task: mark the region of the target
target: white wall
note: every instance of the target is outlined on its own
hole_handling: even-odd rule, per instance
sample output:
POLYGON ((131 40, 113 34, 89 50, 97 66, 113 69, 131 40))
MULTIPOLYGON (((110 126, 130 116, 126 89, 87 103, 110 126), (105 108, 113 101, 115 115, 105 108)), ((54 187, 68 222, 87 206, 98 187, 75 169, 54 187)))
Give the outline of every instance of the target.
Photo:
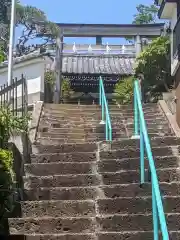
POLYGON ((174 76, 179 66, 178 56, 176 59, 175 59, 173 55, 173 31, 177 21, 177 5, 176 5, 173 11, 172 17, 170 23, 171 21, 171 32, 172 30, 171 35, 171 75, 174 76))
MULTIPOLYGON (((37 92, 37 86, 38 84, 40 88, 40 92, 44 92, 44 80, 45 64, 45 60, 42 58, 35 58, 37 59, 26 60, 26 61, 15 64, 13 68, 13 78, 21 79, 21 75, 23 74, 25 76, 29 83, 28 85, 31 86, 31 92, 33 92, 33 87, 35 92, 36 90, 37 92), (29 80, 37 79, 37 78, 41 80, 40 82, 36 84, 34 81, 29 82, 29 80)), ((8 75, 8 71, 7 67, 2 67, 4 68, 0 68, 0 86, 6 83, 7 83, 8 75)))

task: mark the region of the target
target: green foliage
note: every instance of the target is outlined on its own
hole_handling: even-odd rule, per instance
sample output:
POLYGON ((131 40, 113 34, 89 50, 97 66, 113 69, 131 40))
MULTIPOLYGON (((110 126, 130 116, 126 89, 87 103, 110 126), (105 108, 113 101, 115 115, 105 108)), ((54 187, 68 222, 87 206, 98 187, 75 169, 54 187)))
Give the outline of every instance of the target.
POLYGON ((115 86, 114 92, 115 96, 114 100, 118 102, 120 104, 127 104, 132 102, 133 94, 133 77, 129 77, 119 81, 115 86))
POLYGON ((52 86, 54 86, 56 80, 55 73, 55 72, 51 70, 49 70, 45 72, 45 83, 47 83, 51 85, 52 86))
POLYGON ((143 83, 145 91, 153 92, 157 92, 168 91, 172 84, 171 70, 170 51, 170 41, 168 37, 159 37, 154 40, 153 40, 151 44, 144 49, 136 60, 136 66, 135 71, 136 75, 142 74, 144 75, 144 79, 143 83))
POLYGON ((1 47, 0 45, 0 63, 4 61, 4 57, 5 57, 1 47))
POLYGON ((141 4, 139 4, 139 6, 138 4, 136 8, 137 10, 137 14, 134 15, 134 19, 132 23, 135 24, 144 24, 155 23, 157 19, 158 7, 153 4, 149 6, 141 4))
POLYGON ((28 121, 30 120, 30 116, 29 115, 25 116, 14 116, 9 106, 5 106, 7 107, 1 107, 0 110, 0 144, 2 148, 7 148, 7 144, 10 137, 14 132, 18 133, 23 132, 27 132, 28 130, 28 121))
POLYGON ((6 220, 10 215, 13 211, 15 206, 14 195, 14 189, 13 184, 14 180, 13 165, 13 155, 11 151, 0 149, 0 232, 5 232, 7 231, 6 226, 6 220))
POLYGON ((73 92, 71 88, 71 85, 69 80, 67 79, 63 79, 62 84, 62 95, 63 99, 65 97, 70 97, 70 96, 73 92))

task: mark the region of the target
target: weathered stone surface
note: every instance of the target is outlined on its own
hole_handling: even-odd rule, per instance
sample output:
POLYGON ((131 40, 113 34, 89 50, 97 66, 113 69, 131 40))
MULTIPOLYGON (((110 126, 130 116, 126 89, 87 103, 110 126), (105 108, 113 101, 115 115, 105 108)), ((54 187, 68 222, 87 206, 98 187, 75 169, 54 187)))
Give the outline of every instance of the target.
POLYGON ((86 186, 95 186, 99 184, 100 184, 100 180, 99 176, 91 174, 87 175, 59 175, 45 176, 37 177, 39 176, 33 177, 34 176, 24 177, 24 188, 26 189, 30 188, 47 187, 67 187, 86 186))
POLYGON ((26 234, 26 240, 96 240, 97 238, 95 234, 49 234, 51 235, 45 234, 37 234, 35 235, 29 235, 27 236, 26 234))
MULTIPOLYGON (((104 146, 106 151, 107 148, 106 146, 108 146, 110 148, 108 149, 115 150, 131 148, 139 148, 140 146, 140 142, 139 140, 131 139, 127 139, 129 138, 117 141, 113 141, 112 143, 106 143, 104 140, 103 142, 99 144, 100 150, 103 150, 104 146)), ((162 146, 168 147, 166 146, 175 146, 180 145, 180 138, 179 138, 172 136, 169 136, 165 137, 155 137, 150 139, 152 148, 153 147, 162 146)))
MULTIPOLYGON (((99 199, 98 202, 99 211, 101 215, 110 214, 129 214, 127 213, 136 214, 143 214, 152 213, 152 198, 150 197, 136 197, 132 198, 128 197, 124 198, 109 199, 99 199)), ((180 212, 180 197, 164 197, 163 199, 164 207, 164 211, 167 213, 173 213, 180 212)))
MULTIPOLYGON (((129 139, 133 133, 133 106, 110 106, 113 135, 113 139, 119 139, 111 144, 96 141, 104 141, 104 126, 99 125, 101 118, 101 108, 96 105, 85 106, 61 104, 62 105, 45 105, 40 123, 37 141, 33 148, 33 153, 31 157, 31 164, 25 164, 24 191, 24 202, 21 203, 22 219, 9 219, 11 234, 25 234, 28 240, 103 240, 127 239, 132 240, 153 239, 152 232, 152 190, 148 168, 148 162, 145 158, 145 184, 140 185, 139 159, 139 141, 129 139)), ((151 142, 161 193, 163 197, 164 209, 167 214, 168 228, 171 232, 171 239, 180 240, 180 235, 176 231, 180 229, 180 174, 179 162, 180 140, 174 137, 170 137, 172 133, 168 123, 156 104, 146 104, 144 108, 145 117, 151 142), (159 138, 151 138, 155 135, 159 138)))
MULTIPOLYGON (((101 160, 98 164, 98 170, 100 173, 103 172, 118 172, 124 170, 138 170, 139 168, 140 163, 139 162, 139 158, 130 158, 132 159, 113 160, 101 160)), ((179 167, 180 161, 180 157, 170 156, 168 157, 155 157, 154 160, 156 167, 157 168, 164 168, 179 167)), ((145 168, 148 169, 149 167, 149 163, 147 159, 145 159, 145 168)))
MULTIPOLYGON (((33 154, 31 157, 31 162, 34 163, 43 163, 60 162, 89 162, 96 161, 97 155, 96 157, 96 152, 76 152, 69 152, 64 153, 53 153, 47 154, 49 153, 35 154, 37 155, 33 154)), ((66 150, 67 152, 67 149, 66 150)))
MULTIPOLYGON (((108 233, 99 233, 98 235, 98 239, 101 240, 126 240, 124 239, 131 240, 152 240, 153 238, 153 232, 146 232, 140 231, 142 232, 134 231, 127 231, 129 232, 124 232, 108 233)), ((171 238, 169 239, 178 240, 180 239, 180 233, 178 232, 171 232, 169 233, 171 238)), ((161 233, 160 236, 158 237, 161 237, 161 233)))
POLYGON ((13 219, 9 219, 10 231, 11 234, 35 234, 33 233, 40 234, 54 234, 59 233, 63 234, 78 233, 93 233, 95 229, 96 223, 94 218, 63 218, 57 217, 59 218, 53 218, 49 217, 47 218, 26 218, 18 219, 20 218, 13 219))
POLYGON ((29 164, 25 164, 24 169, 25 173, 28 175, 42 176, 53 175, 53 174, 57 175, 61 173, 62 174, 90 174, 92 173, 96 166, 96 164, 92 162, 90 163, 84 163, 86 162, 80 163, 73 162, 63 163, 60 162, 56 163, 39 163, 29 164))
MULTIPOLYGON (((140 175, 139 171, 134 170, 131 170, 127 171, 122 171, 118 173, 103 173, 102 176, 103 182, 105 185, 118 184, 137 183, 141 182, 140 181, 140 175)), ((169 168, 170 169, 162 169, 157 170, 157 172, 158 180, 161 182, 166 182, 168 183, 176 181, 180 181, 180 174, 177 173, 180 172, 180 168, 176 169, 178 168, 173 169, 169 168)), ((149 174, 148 171, 145 171, 145 178, 147 182, 149 178, 149 174)))
POLYGON ((87 152, 95 152, 97 150, 97 146, 96 143, 92 143, 76 144, 69 144, 53 145, 42 145, 37 143, 37 144, 33 146, 33 152, 34 154, 43 153, 43 154, 48 153, 46 154, 55 153, 63 153, 72 152, 70 153, 77 152, 82 152, 80 153, 87 152))
POLYGON ((42 200, 85 200, 94 199, 98 197, 99 192, 97 188, 95 187, 85 187, 61 188, 55 187, 57 188, 46 188, 28 189, 30 190, 25 189, 24 192, 24 198, 27 202, 27 200, 31 201, 42 200))
POLYGON ((21 203, 22 213, 22 217, 29 217, 33 218, 46 217, 74 217, 82 217, 84 216, 89 217, 93 217, 95 214, 95 202, 91 200, 85 201, 56 201, 50 200, 52 201, 33 201, 23 202, 21 203))
MULTIPOLYGON (((97 218, 97 220, 100 226, 100 231, 105 232, 115 232, 128 231, 126 232, 133 231, 152 231, 152 215, 137 214, 133 215, 129 214, 123 215, 125 214, 121 215, 114 215, 106 217, 101 217, 97 218)), ((180 214, 169 214, 166 216, 167 220, 168 226, 171 231, 177 231, 178 228, 179 230, 180 224, 180 214)))
MULTIPOLYGON (((100 158, 105 159, 120 159, 118 160, 125 158, 136 158, 140 156, 140 150, 135 148, 129 148, 127 149, 123 149, 111 151, 104 151, 100 152, 100 158)), ((159 147, 153 147, 152 149, 153 155, 157 157, 160 156, 171 156, 175 154, 176 156, 179 154, 180 150, 180 146, 163 146, 159 147)))
MULTIPOLYGON (((104 197, 114 199, 114 198, 125 197, 134 197, 151 196, 152 194, 152 190, 151 183, 146 183, 141 186, 139 183, 131 183, 129 184, 122 184, 116 185, 104 186, 103 185, 102 190, 104 193, 104 197)), ((177 183, 160 183, 160 189, 162 196, 179 196, 180 194, 180 182, 175 182, 177 183)))

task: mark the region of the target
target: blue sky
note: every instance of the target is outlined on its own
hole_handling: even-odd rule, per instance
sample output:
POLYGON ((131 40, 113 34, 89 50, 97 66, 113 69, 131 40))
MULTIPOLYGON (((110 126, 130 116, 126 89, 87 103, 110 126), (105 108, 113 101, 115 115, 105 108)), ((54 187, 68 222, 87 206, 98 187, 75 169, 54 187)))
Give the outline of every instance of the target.
MULTIPOLYGON (((64 0, 66 1, 60 0, 21 0, 22 4, 35 6, 39 8, 45 12, 49 20, 56 22, 75 23, 113 23, 118 24, 131 23, 133 19, 133 16, 136 12, 136 6, 139 4, 152 4, 154 0, 110 0, 112 1, 104 0, 64 0)), ((89 39, 84 39, 83 42, 85 43, 89 43, 93 40, 89 39)), ((69 39, 68 42, 73 42, 74 39, 69 39)))

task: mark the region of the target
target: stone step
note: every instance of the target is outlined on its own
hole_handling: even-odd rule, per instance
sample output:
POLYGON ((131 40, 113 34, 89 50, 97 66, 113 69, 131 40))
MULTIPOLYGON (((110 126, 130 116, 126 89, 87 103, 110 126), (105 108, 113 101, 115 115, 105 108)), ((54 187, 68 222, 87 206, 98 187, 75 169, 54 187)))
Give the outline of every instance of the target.
MULTIPOLYGON (((44 112, 42 116, 42 119, 48 119, 50 122, 52 118, 53 119, 61 120, 74 121, 86 121, 101 120, 101 114, 94 113, 90 115, 89 115, 85 113, 82 114, 79 112, 73 115, 74 114, 62 114, 58 112, 44 112)), ((120 113, 115 114, 111 114, 110 117, 112 121, 115 120, 128 120, 134 118, 134 116, 133 111, 132 113, 118 114, 120 113)), ((156 113, 151 112, 149 113, 144 113, 145 120, 146 119, 161 119, 166 118, 160 112, 156 112, 156 113)))
MULTIPOLYGON (((101 199, 97 200, 98 210, 100 215, 104 215, 123 214, 148 214, 152 213, 152 198, 150 197, 132 197, 134 198, 128 197, 123 197, 125 198, 107 199, 101 199)), ((180 197, 176 196, 176 197, 169 196, 165 196, 164 198, 163 196, 163 202, 164 212, 167 213, 180 213, 180 197)))
MULTIPOLYGON (((29 175, 34 176, 42 176, 62 174, 64 175, 67 174, 90 174, 97 170, 97 167, 100 173, 105 172, 118 172, 122 170, 138 170, 140 166, 139 158, 131 158, 133 159, 116 160, 110 159, 112 160, 105 160, 104 162, 102 158, 99 163, 93 162, 67 162, 45 163, 41 163, 25 164, 24 167, 25 174, 29 176, 29 175)), ((156 169, 163 168, 179 167, 180 163, 180 157, 170 156, 168 157, 156 157, 154 158, 156 169)), ((145 161, 145 168, 148 169, 149 165, 147 158, 145 161)))
POLYGON ((66 150, 64 154, 63 151, 60 153, 45 153, 43 152, 39 154, 32 154, 31 157, 31 163, 45 163, 62 162, 92 162, 97 160, 96 152, 72 152, 74 151, 70 148, 65 148, 66 150), (68 151, 69 149, 69 153, 68 151))
POLYGON ((29 234, 24 236, 26 236, 26 240, 97 240, 97 239, 96 235, 92 233, 92 234, 81 233, 77 234, 73 233, 71 234, 68 233, 64 234, 29 234))
POLYGON ((67 201, 58 201, 53 200, 49 201, 35 201, 21 202, 21 205, 22 217, 38 218, 43 217, 43 218, 48 217, 59 217, 59 216, 68 218, 69 217, 83 217, 83 216, 87 217, 91 217, 95 216, 95 201, 91 200, 67 201))
POLYGON ((78 233, 82 233, 86 234, 90 233, 94 233, 96 226, 96 222, 95 218, 85 217, 77 218, 73 218, 50 217, 46 218, 21 218, 9 219, 9 223, 10 231, 11 234, 20 234, 24 235, 24 233, 29 234, 55 234, 59 233, 63 234, 78 233))
MULTIPOLYGON (((118 215, 111 215, 97 218, 97 221, 100 227, 100 231, 107 232, 112 232, 131 231, 152 231, 153 226, 152 225, 152 215, 148 214, 124 214, 120 214, 118 215)), ((180 214, 167 214, 166 216, 167 226, 168 224, 168 229, 172 231, 177 231, 180 227, 180 214)))
MULTIPOLYGON (((24 188, 26 189, 33 188, 46 187, 50 188, 57 187, 71 187, 96 186, 100 184, 109 185, 114 184, 118 184, 139 183, 140 181, 140 175, 138 170, 132 170, 124 171, 122 170, 121 172, 113 173, 105 172, 101 174, 88 174, 60 175, 38 176, 25 176, 24 179, 24 188)), ((166 169, 157 169, 157 175, 160 183, 161 182, 167 182, 167 183, 176 181, 180 181, 180 176, 176 173, 180 171, 180 168, 168 168, 166 169)), ((147 182, 150 177, 150 173, 146 169, 145 174, 145 178, 147 182)))
MULTIPOLYGON (((102 108, 97 104, 88 105, 68 104, 44 104, 44 108, 47 109, 66 109, 64 110, 68 109, 69 110, 74 109, 78 108, 76 109, 94 110, 102 108)), ((110 104, 108 105, 109 109, 113 109, 128 110, 133 110, 134 106, 133 104, 123 105, 119 105, 113 104, 115 105, 110 104)), ((158 104, 154 103, 146 103, 148 104, 143 104, 143 109, 150 109, 157 108, 158 106, 158 104)))
POLYGON ((69 144, 53 145, 44 145, 37 143, 35 145, 34 143, 32 150, 34 154, 43 153, 47 153, 47 154, 55 152, 59 153, 78 152, 95 152, 97 149, 97 144, 95 143, 85 143, 69 144))
MULTIPOLYGON (((101 125, 96 127, 80 128, 59 128, 52 128, 54 127, 49 128, 45 128, 41 133, 46 135, 44 136, 48 136, 48 132, 50 134, 66 134, 64 135, 71 134, 75 134, 84 136, 85 135, 87 136, 95 134, 100 134, 105 132, 105 125, 101 125)), ((167 125, 156 125, 152 128, 153 127, 148 127, 148 133, 152 133, 158 131, 170 132, 171 130, 169 126, 167 125)), ((134 130, 134 128, 130 126, 120 125, 122 126, 112 126, 112 133, 117 133, 117 134, 127 130, 133 132, 134 130)))
MULTIPOLYGON (((114 159, 102 161, 104 160, 102 158, 98 165, 98 170, 100 173, 107 172, 119 172, 122 170, 138 170, 140 167, 140 159, 138 158, 130 158, 132 159, 116 160, 112 160, 114 159)), ((171 156, 167 157, 163 157, 165 156, 161 157, 154 157, 154 161, 155 163, 156 169, 163 168, 171 168, 179 167, 180 165, 180 157, 171 156)), ((145 168, 148 169, 149 167, 149 163, 147 159, 145 159, 145 168)))
MULTIPOLYGON (((40 122, 40 129, 43 128, 51 126, 55 128, 72 127, 70 128, 78 126, 79 127, 96 127, 99 125, 100 121, 100 119, 96 120, 91 120, 93 119, 87 120, 77 120, 68 119, 70 120, 65 119, 49 118, 42 118, 40 122)), ((114 127, 120 126, 123 124, 129 125, 130 124, 134 124, 134 118, 132 117, 133 118, 123 119, 115 119, 112 121, 111 122, 114 127)), ((157 124, 159 125, 164 124, 168 124, 165 118, 161 117, 159 118, 150 118, 146 118, 146 124, 157 124)))
MULTIPOLYGON (((121 184, 136 183, 140 183, 140 175, 139 171, 135 170, 129 170, 127 171, 123 171, 116 173, 105 173, 101 174, 102 178, 103 184, 107 185, 116 184, 121 184)), ((180 180, 180 175, 176 174, 180 171, 180 168, 169 168, 165 169, 159 169, 157 170, 157 174, 159 182, 164 182, 168 183, 172 182, 176 182, 180 180)), ((145 171, 145 179, 146 181, 150 180, 150 173, 149 171, 145 171)))
POLYGON ((73 187, 82 186, 80 187, 87 186, 96 186, 100 184, 100 179, 101 181, 100 175, 90 174, 75 174, 73 175, 63 175, 35 176, 25 176, 24 179, 24 188, 26 189, 30 188, 45 187, 73 187))
MULTIPOLYGON (((98 234, 98 240, 152 240, 153 238, 153 232, 148 231, 144 231, 140 230, 142 231, 136 231, 118 232, 106 232, 98 234)), ((169 231, 169 233, 170 239, 177 240, 180 238, 180 232, 178 231, 173 232, 169 231)), ((161 233, 159 236, 160 238, 158 239, 162 239, 161 233)))
MULTIPOLYGON (((106 150, 108 149, 115 150, 127 148, 139 148, 140 146, 140 141, 135 139, 131 139, 127 138, 128 139, 125 139, 117 141, 113 141, 112 143, 108 143, 104 141, 104 142, 99 143, 100 150, 106 150)), ((175 146, 180 145, 180 138, 178 138, 174 136, 169 136, 165 137, 155 137, 150 139, 151 147, 164 146, 169 146, 173 145, 175 146)))
MULTIPOLYGON (((95 205, 95 201, 91 200, 78 200, 72 201, 66 200, 54 200, 48 201, 44 200, 42 201, 33 201, 21 202, 22 218, 31 217, 35 218, 40 217, 60 217, 58 216, 65 217, 81 217, 85 216, 88 217, 92 217, 96 215, 95 205)), ((107 199, 98 199, 96 202, 98 209, 100 215, 125 214, 147 214, 152 212, 152 197, 123 197, 125 198, 107 199)), ((180 197, 175 197, 167 196, 169 197, 164 196, 163 201, 164 213, 180 213, 180 197)))
POLYGON ((27 189, 24 189, 24 200, 27 201, 35 201, 40 200, 38 201, 45 200, 89 200, 96 199, 101 192, 101 189, 99 189, 95 187, 68 187, 64 188, 58 187, 50 188, 44 187, 46 188, 27 189))
MULTIPOLYGON (((99 133, 81 134, 71 133, 63 134, 59 132, 58 136, 55 136, 54 138, 54 130, 52 135, 51 136, 52 131, 48 134, 50 135, 46 134, 38 134, 38 137, 36 141, 37 144, 46 145, 57 145, 65 143, 77 143, 81 144, 91 142, 104 141, 106 138, 105 133, 99 133)), ((112 133, 112 139, 115 141, 117 141, 122 138, 132 137, 134 133, 134 131, 132 128, 131 130, 127 129, 126 131, 116 132, 112 133)), ((152 133, 150 130, 148 134, 150 138, 153 137, 157 137, 174 136, 174 135, 170 129, 166 130, 161 130, 155 131, 157 130, 152 129, 152 133)), ((56 134, 58 132, 57 130, 56 134)))
MULTIPOLYGON (((79 115, 84 116, 88 116, 101 115, 102 110, 100 109, 102 108, 92 109, 83 109, 79 108, 69 109, 51 109, 45 108, 43 109, 43 113, 44 115, 48 114, 47 115, 51 113, 54 115, 68 116, 66 115, 75 116, 79 115)), ((128 115, 126 116, 134 114, 134 109, 121 109, 117 107, 113 109, 109 108, 109 114, 112 115, 128 115)), ((161 112, 161 111, 157 106, 156 108, 152 108, 144 109, 144 114, 160 114, 161 112)))
MULTIPOLYGON (((127 231, 125 232, 133 231, 137 231, 135 232, 141 231, 145 232, 146 231, 152 231, 152 215, 137 214, 129 215, 131 214, 123 215, 125 214, 119 215, 109 216, 105 216, 93 218, 88 217, 88 218, 83 217, 79 218, 55 218, 51 217, 45 218, 23 218, 9 219, 10 233, 13 234, 24 234, 24 232, 27 234, 55 234, 59 233, 60 234, 83 233, 85 234, 90 233, 94 233, 97 225, 98 225, 98 232, 100 233, 109 232, 113 233, 127 231)), ((180 214, 167 214, 166 217, 169 229, 172 231, 177 231, 180 227, 180 214)))
MULTIPOLYGON (((103 232, 95 234, 73 234, 75 233, 69 234, 33 234, 25 235, 27 240, 73 240, 119 240, 127 240, 125 239, 132 240, 144 240, 144 239, 148 240, 152 240, 153 238, 153 232, 147 231, 146 232, 140 231, 129 231, 127 232, 104 232, 103 234, 103 232)), ((180 231, 172 232, 174 231, 170 232, 169 233, 170 239, 179 240, 180 235, 180 231)), ((159 235, 160 238, 163 236, 159 235)))
POLYGON ((61 163, 63 162, 59 162, 57 163, 43 163, 25 164, 24 166, 24 170, 26 175, 37 176, 44 176, 51 175, 56 174, 54 175, 60 174, 64 174, 62 175, 69 174, 89 174, 93 173, 96 169, 96 162, 86 163, 67 162, 61 163))
MULTIPOLYGON (((113 159, 120 160, 124 158, 129 158, 127 159, 134 158, 138 158, 140 155, 140 150, 139 148, 135 148, 127 147, 126 149, 122 149, 110 151, 101 151, 100 154, 100 158, 103 159, 113 159)), ((178 156, 180 152, 180 146, 176 146, 172 145, 174 146, 162 146, 154 147, 150 148, 152 149, 153 156, 157 156, 155 157, 162 156, 170 156, 175 155, 173 156, 178 156)))
MULTIPOLYGON (((24 199, 25 201, 58 200, 89 200, 103 198, 105 199, 108 198, 114 199, 122 197, 137 197, 152 196, 152 188, 150 183, 147 183, 142 186, 138 183, 132 183, 130 184, 121 184, 106 186, 107 185, 102 185, 90 187, 56 187, 52 188, 52 187, 48 188, 48 187, 32 189, 24 189, 24 199)), ((175 182, 173 183, 160 183, 160 189, 162 196, 179 196, 180 192, 180 182, 175 182)))

